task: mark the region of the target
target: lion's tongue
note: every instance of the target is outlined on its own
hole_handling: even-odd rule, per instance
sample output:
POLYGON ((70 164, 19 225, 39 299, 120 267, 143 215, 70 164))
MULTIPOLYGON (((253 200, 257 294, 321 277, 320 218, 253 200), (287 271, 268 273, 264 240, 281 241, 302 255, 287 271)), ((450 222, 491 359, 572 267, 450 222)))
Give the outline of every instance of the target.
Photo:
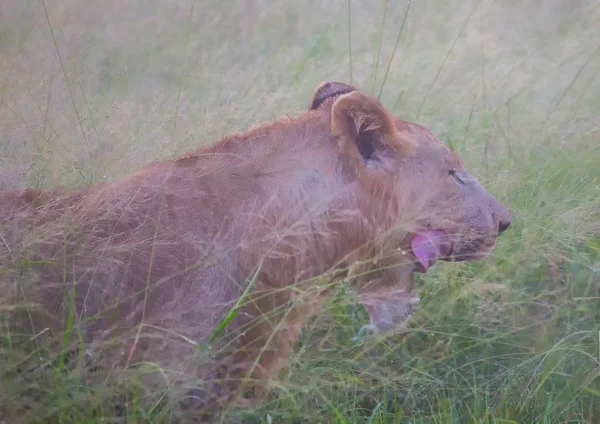
POLYGON ((420 266, 417 267, 417 271, 424 273, 441 257, 447 256, 450 252, 450 243, 445 239, 447 234, 443 231, 439 230, 431 230, 429 231, 417 233, 413 238, 411 242, 411 246, 413 253, 419 262, 420 266))

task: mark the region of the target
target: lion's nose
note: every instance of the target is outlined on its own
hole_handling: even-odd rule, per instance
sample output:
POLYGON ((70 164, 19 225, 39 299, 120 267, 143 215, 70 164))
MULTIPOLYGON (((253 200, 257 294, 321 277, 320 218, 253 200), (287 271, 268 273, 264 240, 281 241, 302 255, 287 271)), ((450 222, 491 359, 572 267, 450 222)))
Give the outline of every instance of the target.
POLYGON ((498 200, 492 199, 492 213, 495 219, 498 224, 498 233, 499 235, 506 231, 510 227, 511 223, 511 216, 507 208, 502 204, 497 201, 498 200))
POLYGON ((510 227, 511 223, 510 221, 505 221, 501 220, 499 223, 498 233, 501 234, 507 230, 510 227))

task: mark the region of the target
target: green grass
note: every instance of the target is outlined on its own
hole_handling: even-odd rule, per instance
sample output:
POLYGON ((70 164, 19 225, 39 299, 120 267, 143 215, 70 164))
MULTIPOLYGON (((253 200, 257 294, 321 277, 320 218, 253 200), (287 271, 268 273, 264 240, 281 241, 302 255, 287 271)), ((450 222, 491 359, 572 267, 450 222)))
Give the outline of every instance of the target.
MULTIPOLYGON (((121 8, 107 8, 108 2, 11 0, 0 6, 0 177, 1 187, 79 185, 115 179, 151 160, 183 152, 225 134, 274 117, 306 108, 316 84, 329 79, 348 80, 379 97, 393 112, 427 126, 458 153, 489 190, 512 209, 514 221, 489 260, 480 263, 439 265, 419 283, 422 306, 403 335, 356 335, 368 318, 342 285, 324 314, 311 321, 267 403, 244 413, 248 422, 317 423, 594 423, 600 420, 600 163, 600 98, 599 7, 592 2, 562 2, 558 0, 411 2, 393 2, 357 1, 254 2, 247 19, 241 2, 226 1, 180 2, 126 0, 121 8)), ((49 346, 34 337, 24 348, 2 323, 0 337, 0 422, 168 422, 171 411, 158 394, 148 408, 139 375, 156 367, 116 371, 103 378, 90 379, 84 368, 66 368, 65 338, 49 346), (30 371, 26 376, 16 371, 27 366, 30 371)), ((77 327, 69 326, 66 338, 78 340, 77 327)), ((1 301, 1 309, 14 306, 1 301)))

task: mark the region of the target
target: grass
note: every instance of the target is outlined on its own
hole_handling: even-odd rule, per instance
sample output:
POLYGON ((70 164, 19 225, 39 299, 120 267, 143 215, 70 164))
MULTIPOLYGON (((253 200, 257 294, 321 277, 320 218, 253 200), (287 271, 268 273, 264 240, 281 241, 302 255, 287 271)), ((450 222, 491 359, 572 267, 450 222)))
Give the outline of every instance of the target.
MULTIPOLYGON (((115 179, 151 160, 183 152, 233 130, 306 108, 316 84, 329 79, 349 80, 379 97, 393 112, 427 126, 456 151, 490 191, 512 208, 514 222, 487 262, 467 264, 440 264, 420 282, 421 307, 405 333, 398 335, 356 335, 368 318, 342 285, 324 315, 311 321, 267 403, 243 413, 248 422, 373 423, 596 423, 600 418, 600 152, 596 146, 600 135, 600 56, 597 36, 600 9, 594 2, 553 0, 416 2, 317 1, 179 2, 127 0, 119 3, 101 2, 11 0, 0 5, 0 187, 77 185, 115 179)), ((25 350, 16 343, 12 333, 0 332, 0 422, 113 422, 167 422, 171 412, 158 395, 150 408, 143 404, 143 386, 138 379, 145 370, 121 370, 91 384, 82 369, 66 369, 63 342, 47 347, 34 337, 25 350), (14 371, 26 365, 32 366, 29 379, 14 371)), ((75 328, 67 328, 66 337, 77 338, 75 328)))

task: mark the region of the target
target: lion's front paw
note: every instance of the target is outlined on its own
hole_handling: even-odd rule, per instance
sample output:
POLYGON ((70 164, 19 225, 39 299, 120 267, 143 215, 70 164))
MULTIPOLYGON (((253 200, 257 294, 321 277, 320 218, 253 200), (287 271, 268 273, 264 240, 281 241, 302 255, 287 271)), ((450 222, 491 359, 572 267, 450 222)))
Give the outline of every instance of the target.
POLYGON ((362 328, 368 328, 380 332, 386 332, 394 330, 400 330, 405 327, 406 322, 413 314, 417 310, 420 299, 418 297, 394 296, 392 295, 386 298, 367 296, 363 296, 362 301, 370 316, 370 325, 362 328))

